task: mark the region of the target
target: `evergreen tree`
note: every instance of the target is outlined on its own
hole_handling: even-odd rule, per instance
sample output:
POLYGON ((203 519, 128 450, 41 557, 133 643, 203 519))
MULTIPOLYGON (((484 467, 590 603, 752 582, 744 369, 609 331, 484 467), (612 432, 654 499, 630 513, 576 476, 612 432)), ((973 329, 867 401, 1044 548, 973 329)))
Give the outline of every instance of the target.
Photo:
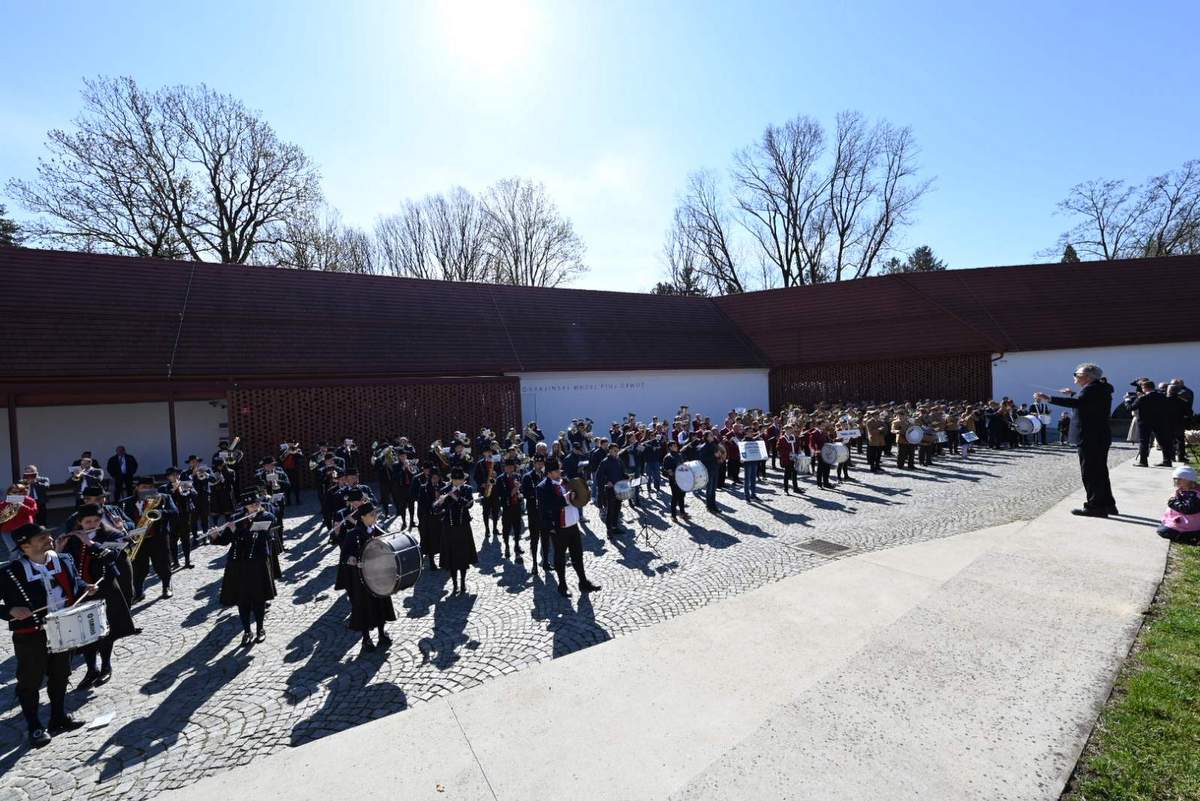
POLYGON ((903 263, 896 257, 890 258, 884 265, 883 274, 889 274, 944 271, 947 265, 941 260, 936 258, 931 248, 925 244, 914 249, 903 263))
POLYGON ((1071 243, 1067 243, 1064 248, 1061 260, 1061 263, 1077 263, 1081 261, 1075 249, 1071 243))
POLYGON ((20 227, 17 223, 6 216, 6 209, 4 205, 0 203, 0 246, 19 246, 23 239, 20 229, 20 227))

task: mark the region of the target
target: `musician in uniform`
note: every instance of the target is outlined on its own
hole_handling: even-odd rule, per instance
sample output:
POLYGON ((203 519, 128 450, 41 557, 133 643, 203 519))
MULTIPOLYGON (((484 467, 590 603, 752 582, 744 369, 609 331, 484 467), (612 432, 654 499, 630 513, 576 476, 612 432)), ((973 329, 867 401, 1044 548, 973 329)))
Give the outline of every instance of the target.
POLYGON ((223 458, 217 456, 212 463, 212 482, 210 488, 211 511, 212 517, 220 517, 223 522, 228 519, 235 513, 236 505, 237 473, 231 466, 226 464, 223 458))
POLYGON ((783 431, 778 438, 774 449, 779 463, 783 467, 783 488, 785 495, 790 495, 789 486, 798 494, 804 493, 798 483, 798 476, 797 461, 801 456, 800 446, 795 435, 795 426, 789 423, 784 426, 783 431))
POLYGON ((493 491, 496 473, 492 447, 490 443, 484 446, 480 459, 473 467, 472 476, 473 482, 481 497, 480 508, 486 537, 493 533, 499 534, 500 503, 498 498, 493 491))
POLYGON ((546 476, 538 485, 536 490, 543 529, 554 540, 555 554, 555 567, 560 595, 570 597, 565 576, 566 559, 569 554, 577 576, 579 591, 585 593, 599 590, 600 586, 588 581, 584 567, 578 509, 571 501, 572 490, 569 485, 561 479, 561 464, 551 461, 546 464, 546 476))
POLYGON ((501 511, 501 527, 504 543, 505 558, 509 558, 509 538, 512 537, 515 548, 517 562, 523 565, 523 555, 520 544, 522 505, 521 486, 522 482, 516 471, 519 461, 515 458, 506 458, 503 465, 503 471, 497 479, 493 494, 499 504, 501 511))
POLYGON ((193 504, 192 529, 193 536, 207 531, 210 525, 211 507, 211 495, 213 480, 213 476, 210 470, 202 464, 198 456, 193 454, 187 457, 188 468, 184 475, 186 480, 191 482, 193 490, 192 500, 193 504))
POLYGON ((21 481, 28 489, 28 493, 38 504, 37 518, 35 522, 42 526, 46 525, 48 513, 48 505, 50 482, 49 478, 39 475, 38 466, 30 464, 24 468, 21 481))
POLYGON ((5 498, 0 504, 0 557, 0 562, 10 561, 19 558, 20 551, 11 535, 18 528, 37 521, 40 504, 28 493, 28 487, 22 483, 14 483, 7 488, 5 498))
POLYGON ((621 530, 621 499, 616 495, 615 484, 626 478, 625 468, 619 457, 620 446, 614 441, 608 445, 608 456, 600 462, 596 472, 598 486, 603 495, 604 521, 608 538, 614 541, 621 530))
POLYGON ((72 462, 69 483, 75 483, 75 498, 77 505, 84 490, 96 486, 102 487, 104 482, 103 472, 93 459, 91 451, 83 451, 79 459, 72 462))
POLYGON ((684 520, 691 521, 685 506, 686 495, 676 482, 676 469, 685 462, 681 455, 679 443, 673 438, 667 442, 668 452, 662 464, 662 470, 666 475, 671 496, 670 507, 670 514, 673 522, 678 522, 678 516, 682 516, 684 520))
POLYGON ((352 439, 348 438, 335 450, 335 455, 341 459, 347 470, 353 469, 357 473, 359 466, 359 450, 352 439))
POLYGON ((897 444, 897 469, 915 469, 914 459, 915 451, 915 446, 908 441, 906 434, 910 426, 907 409, 901 406, 891 424, 891 429, 897 444))
POLYGON ((12 536, 21 553, 19 558, 0 569, 0 617, 8 621, 13 638, 13 649, 16 660, 16 694, 28 727, 30 743, 37 748, 49 744, 52 735, 77 729, 85 725, 68 714, 65 707, 65 698, 70 669, 70 652, 50 653, 43 624, 47 613, 68 609, 82 596, 93 594, 97 589, 81 580, 71 557, 53 552, 50 530, 31 522, 13 531, 12 536), (39 715, 39 695, 43 681, 47 682, 51 713, 48 730, 43 728, 39 715))
POLYGON ((287 495, 290 485, 290 480, 285 470, 277 465, 275 458, 271 456, 266 456, 261 460, 259 469, 255 473, 255 483, 264 488, 272 497, 272 503, 277 505, 278 520, 282 521, 285 512, 287 495), (284 496, 278 501, 274 501, 274 496, 280 494, 284 496))
POLYGON ((478 555, 471 528, 470 508, 474 503, 470 486, 466 482, 466 473, 460 468, 452 468, 450 474, 450 487, 433 504, 432 510, 442 519, 443 545, 442 568, 451 571, 454 592, 466 592, 466 573, 469 566, 478 564, 478 555))
POLYGON ((165 482, 157 488, 159 492, 170 497, 176 508, 176 515, 168 524, 171 565, 173 570, 180 569, 179 554, 180 546, 182 542, 184 557, 184 569, 193 569, 190 557, 191 552, 194 508, 193 503, 194 489, 183 486, 179 469, 173 466, 167 469, 165 482))
POLYGON ((543 523, 537 488, 544 479, 545 460, 535 456, 529 469, 521 476, 521 494, 526 502, 526 511, 530 542, 530 548, 533 571, 536 572, 539 561, 539 541, 541 544, 541 564, 545 570, 550 570, 550 536, 543 523))
POLYGON ((354 489, 346 495, 347 506, 337 512, 337 520, 332 531, 332 537, 339 550, 339 560, 335 580, 334 589, 346 591, 348 599, 351 591, 351 584, 356 578, 355 570, 352 565, 351 558, 355 552, 356 545, 349 532, 359 523, 359 511, 369 502, 360 490, 354 489))
POLYGON ((872 408, 867 410, 867 414, 863 425, 866 431, 868 469, 873 473, 883 472, 882 463, 882 456, 886 442, 884 434, 885 428, 877 409, 872 408))
POLYGON ((275 598, 276 591, 271 564, 271 557, 274 546, 271 533, 276 518, 263 508, 257 490, 245 494, 242 499, 244 512, 235 522, 229 521, 209 531, 209 540, 215 544, 228 546, 219 599, 222 607, 237 606, 243 630, 242 646, 249 646, 252 641, 250 626, 252 617, 256 625, 256 632, 252 642, 262 643, 265 639, 265 618, 267 602, 275 598))
POLYGON ((298 504, 302 503, 301 490, 301 471, 304 464, 304 454, 298 443, 285 443, 281 449, 281 467, 289 480, 285 488, 285 502, 298 504))
POLYGON ((430 569, 437 570, 440 566, 445 567, 445 558, 443 554, 443 540, 440 520, 433 508, 433 504, 440 496, 443 490, 442 475, 430 460, 422 463, 422 476, 417 480, 416 501, 418 524, 422 552, 429 560, 430 569))
POLYGON ((83 648, 87 672, 76 688, 82 690, 107 683, 111 677, 111 658, 115 639, 141 633, 134 625, 130 609, 131 593, 129 578, 129 564, 124 552, 125 532, 104 525, 103 509, 95 504, 84 504, 74 514, 75 527, 66 528, 67 532, 60 540, 58 550, 71 557, 83 582, 98 586, 100 596, 104 600, 109 632, 104 638, 83 648))
POLYGON ((405 440, 401 439, 400 444, 397 448, 397 460, 390 468, 393 484, 394 500, 398 507, 398 513, 401 519, 401 527, 410 530, 417 527, 417 520, 415 511, 416 497, 416 491, 413 455, 404 445, 405 440))
POLYGON ((142 476, 135 478, 135 495, 125 502, 125 511, 130 519, 136 520, 138 526, 146 526, 141 545, 132 561, 134 598, 135 603, 144 599, 143 586, 151 565, 160 580, 164 599, 172 597, 170 560, 168 543, 170 522, 175 515, 176 510, 170 496, 159 492, 151 477, 142 476), (156 522, 144 520, 143 514, 155 509, 163 516, 156 522))
POLYGON ((373 503, 366 503, 358 509, 357 522, 345 537, 351 551, 348 561, 350 572, 348 579, 351 608, 349 628, 362 633, 362 650, 368 653, 377 648, 370 635, 374 628, 378 633, 378 645, 385 647, 391 643, 391 638, 386 634, 385 623, 397 620, 391 596, 378 597, 368 590, 361 576, 361 566, 365 544, 383 532, 377 528, 378 511, 373 503))
POLYGON ((718 450, 717 433, 710 428, 703 433, 704 441, 697 449, 697 457, 706 469, 709 478, 705 486, 705 503, 707 511, 719 515, 720 511, 715 499, 717 484, 716 478, 720 475, 721 466, 718 461, 718 450))
POLYGON ((321 462, 315 469, 315 482, 320 501, 323 518, 323 524, 326 529, 331 529, 334 524, 333 516, 337 509, 334 494, 339 486, 339 478, 345 471, 345 466, 327 446, 322 446, 324 450, 321 462))

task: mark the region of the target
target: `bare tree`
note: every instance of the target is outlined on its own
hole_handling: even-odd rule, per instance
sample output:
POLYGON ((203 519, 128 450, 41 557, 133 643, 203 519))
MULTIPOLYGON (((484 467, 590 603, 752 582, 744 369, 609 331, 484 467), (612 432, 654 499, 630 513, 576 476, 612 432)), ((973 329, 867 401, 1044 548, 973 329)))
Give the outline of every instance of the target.
POLYGON ((401 212, 381 218, 377 221, 374 232, 378 266, 381 271, 397 276, 429 279, 441 278, 432 254, 430 224, 425 209, 422 204, 407 200, 401 212))
POLYGON ((542 184, 516 178, 498 181, 485 194, 483 204, 487 217, 488 251, 487 257, 495 280, 506 284, 551 287, 558 286, 584 273, 587 269, 583 262, 584 245, 575 233, 570 220, 562 216, 547 195, 542 184))
POLYGON ((707 281, 696 267, 700 257, 676 224, 669 231, 663 250, 663 261, 666 268, 666 280, 658 282, 651 291, 652 294, 690 296, 705 296, 709 294, 707 287, 711 282, 707 281))
POLYGON ((707 290, 721 294, 732 294, 746 291, 747 283, 735 251, 732 235, 730 214, 724 204, 718 179, 712 172, 698 171, 689 176, 686 190, 675 211, 672 224, 669 230, 667 248, 685 248, 694 259, 693 267, 701 277, 701 283, 707 290))
MULTIPOLYGON (((739 223, 748 234, 756 252, 763 286, 794 286, 868 276, 892 246, 897 230, 911 222, 911 213, 931 183, 916 180, 916 146, 910 130, 882 122, 872 124, 859 112, 839 113, 832 145, 827 154, 825 130, 817 120, 801 115, 779 126, 768 125, 758 142, 736 153, 731 174, 739 223)), ((720 291, 744 291, 744 281, 720 287, 720 291)), ((697 194, 689 182, 688 199, 697 194)))
POLYGON ((302 217, 290 220, 286 223, 277 240, 260 248, 255 255, 255 262, 302 269, 366 274, 375 272, 375 257, 374 244, 370 236, 363 230, 342 224, 339 212, 333 210, 312 210, 302 217))
POLYGON ((1058 204, 1059 211, 1077 218, 1075 226, 1061 236, 1057 250, 1069 243, 1083 256, 1106 260, 1200 253, 1200 161, 1190 160, 1174 171, 1151 178, 1142 185, 1130 185, 1120 180, 1090 180, 1072 187, 1067 197, 1058 204))
POLYGON ((736 201, 742 213, 742 223, 759 245, 765 259, 776 267, 784 287, 806 283, 805 270, 809 248, 803 240, 807 233, 820 237, 824 229, 813 230, 814 201, 821 195, 826 183, 815 176, 816 166, 823 150, 824 134, 818 122, 801 115, 781 126, 768 126, 757 144, 737 153, 732 175, 736 188, 736 201))
POLYGON ((320 199, 318 172, 298 146, 280 140, 269 124, 239 101, 205 87, 171 87, 147 94, 131 78, 86 80, 82 94, 84 106, 73 131, 52 130, 47 136, 52 158, 40 160, 35 181, 11 180, 8 190, 41 219, 31 227, 34 236, 50 244, 150 256, 179 257, 235 263, 251 262, 258 247, 282 241, 288 222, 304 217, 320 199))
POLYGON ((486 255, 489 233, 489 219, 482 203, 463 187, 457 187, 446 196, 440 194, 427 197, 423 204, 429 224, 430 247, 443 279, 462 281, 483 281, 489 278, 486 255))

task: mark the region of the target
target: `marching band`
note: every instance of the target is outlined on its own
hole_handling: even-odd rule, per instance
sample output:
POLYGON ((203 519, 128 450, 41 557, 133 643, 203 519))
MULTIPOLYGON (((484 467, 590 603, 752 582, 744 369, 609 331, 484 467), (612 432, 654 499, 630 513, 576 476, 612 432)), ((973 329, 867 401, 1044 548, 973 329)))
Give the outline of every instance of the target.
MULTIPOLYGON (((406 436, 379 438, 362 454, 352 438, 305 453, 300 442, 287 442, 246 470, 239 438, 219 443, 209 462, 190 454, 183 470, 169 466, 161 482, 148 475, 112 476, 113 501, 105 488, 111 479, 86 450, 68 470, 76 507, 55 541, 45 526, 49 481, 29 465, 0 506, 0 615, 10 622, 17 654, 18 692, 34 746, 78 725, 62 707, 72 652, 80 652, 88 669, 76 688, 86 689, 111 680, 114 641, 139 634, 132 612, 153 569, 164 599, 170 599, 172 571, 192 567, 193 548, 206 543, 227 547, 219 597, 221 607, 237 607, 246 648, 266 639, 265 619, 281 572, 284 515, 303 484, 311 484, 319 499, 324 539, 339 552, 335 588, 346 592, 350 602, 349 628, 361 634, 364 653, 388 646, 387 623, 396 619, 391 594, 414 585, 422 569, 449 572, 453 594, 466 594, 468 570, 480 562, 472 521, 481 518, 485 537, 503 541, 503 558, 524 565, 523 533, 527 530, 532 572, 553 570, 560 595, 570 596, 565 573, 569 556, 582 594, 601 590, 586 575, 581 529, 593 504, 611 542, 622 541, 622 502, 641 510, 667 487, 671 521, 691 524, 686 496, 697 492, 710 512, 718 515, 717 490, 740 488, 747 503, 762 501, 757 488, 776 469, 784 495, 804 495, 809 476, 818 490, 831 490, 851 479, 852 453, 865 454, 868 471, 885 472, 884 457, 894 458, 897 470, 929 468, 943 458, 969 459, 973 450, 1043 444, 1049 416, 1039 407, 1019 407, 1008 399, 984 403, 958 402, 792 405, 773 415, 762 410, 733 410, 718 424, 683 405, 673 417, 642 422, 632 413, 600 435, 589 418, 578 418, 549 442, 535 420, 500 437, 487 427, 473 437, 457 431, 419 453, 406 436), (37 715, 37 692, 48 677, 52 712, 48 729, 37 715), (360 479, 364 467, 379 480, 379 492, 360 479), (86 617, 92 630, 76 625, 86 617)), ((120 451, 116 470, 136 470, 136 460, 120 451)))

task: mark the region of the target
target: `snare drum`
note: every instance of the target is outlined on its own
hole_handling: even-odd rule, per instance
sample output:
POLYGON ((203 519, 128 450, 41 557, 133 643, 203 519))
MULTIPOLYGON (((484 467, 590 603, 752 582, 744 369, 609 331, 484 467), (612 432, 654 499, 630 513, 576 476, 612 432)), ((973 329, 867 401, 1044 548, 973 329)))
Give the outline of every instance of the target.
POLYGON ((920 445, 924 438, 925 432, 924 428, 919 425, 910 425, 905 432, 905 440, 911 445, 920 445))
POLYGON ((419 542, 411 535, 403 531, 373 538, 364 545, 360 567, 363 581, 369 592, 377 597, 386 597, 415 586, 421 573, 422 557, 419 542))
POLYGON ((629 499, 633 496, 633 489, 629 480, 626 479, 615 482, 613 486, 613 491, 616 498, 622 501, 629 499))
POLYGON ((842 464, 848 461, 850 457, 849 447, 841 442, 830 442, 822 446, 821 451, 821 459, 827 464, 832 466, 842 464))
POLYGON ((95 643, 108 634, 109 628, 107 620, 105 602, 101 600, 82 602, 70 608, 46 615, 44 627, 47 637, 47 650, 53 653, 67 652, 95 643))
POLYGON ((682 492, 688 492, 703 489, 709 480, 708 471, 700 461, 693 460, 680 465, 675 469, 675 482, 682 492))

